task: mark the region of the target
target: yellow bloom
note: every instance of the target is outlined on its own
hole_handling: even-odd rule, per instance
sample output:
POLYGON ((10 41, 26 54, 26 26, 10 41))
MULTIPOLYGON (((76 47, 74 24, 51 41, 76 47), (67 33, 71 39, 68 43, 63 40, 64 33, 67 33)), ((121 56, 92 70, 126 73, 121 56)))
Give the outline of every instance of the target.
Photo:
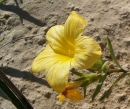
POLYGON ((74 102, 81 100, 83 100, 84 97, 83 96, 78 89, 78 87, 83 83, 81 82, 70 82, 68 83, 67 84, 65 89, 58 97, 59 101, 63 102, 65 99, 66 98, 67 98, 73 101, 74 102))
POLYGON ((86 36, 81 36, 84 29, 87 24, 87 22, 80 16, 74 11, 73 10, 64 25, 58 25, 51 27, 48 31, 46 35, 46 38, 48 42, 48 44, 45 48, 34 60, 32 66, 32 71, 35 72, 40 72, 43 70, 45 70, 46 74, 46 78, 51 87, 56 91, 60 93, 64 91, 68 82, 68 77, 70 68, 75 67, 73 68, 80 69, 91 68, 98 59, 100 58, 101 54, 101 49, 99 45, 93 38, 86 36))

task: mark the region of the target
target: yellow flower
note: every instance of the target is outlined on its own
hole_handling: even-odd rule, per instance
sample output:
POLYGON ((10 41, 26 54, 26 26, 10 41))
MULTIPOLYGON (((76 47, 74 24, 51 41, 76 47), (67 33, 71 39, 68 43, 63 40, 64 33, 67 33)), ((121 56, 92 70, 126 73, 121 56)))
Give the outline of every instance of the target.
POLYGON ((74 102, 76 102, 80 100, 83 100, 84 97, 83 96, 78 89, 78 87, 83 83, 81 82, 77 81, 79 82, 71 82, 67 83, 65 90, 58 96, 59 101, 63 102, 65 99, 66 98, 67 98, 73 101, 74 102))
POLYGON ((87 22, 80 16, 74 11, 73 10, 64 25, 58 25, 51 27, 48 31, 46 35, 46 38, 48 42, 48 44, 45 48, 34 60, 32 66, 32 71, 35 72, 40 72, 43 70, 45 70, 46 74, 46 78, 51 87, 56 91, 60 93, 64 91, 68 82, 68 77, 70 68, 75 67, 73 68, 80 69, 91 68, 100 57, 101 55, 101 49, 99 45, 93 38, 86 36, 81 36, 84 29, 87 24, 87 22))

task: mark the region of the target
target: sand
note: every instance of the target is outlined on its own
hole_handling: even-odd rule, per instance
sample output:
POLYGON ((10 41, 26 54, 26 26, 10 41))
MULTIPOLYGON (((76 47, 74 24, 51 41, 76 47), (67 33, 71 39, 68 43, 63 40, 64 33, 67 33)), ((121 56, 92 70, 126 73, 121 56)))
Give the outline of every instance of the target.
MULTIPOLYGON (((114 89, 111 94, 108 98, 101 102, 99 100, 100 96, 107 90, 113 81, 118 77, 120 73, 111 74, 106 80, 100 94, 96 97, 94 101, 91 100, 91 96, 96 86, 96 83, 91 85, 87 87, 86 98, 80 102, 74 103, 68 100, 62 103, 58 101, 57 96, 58 94, 52 90, 46 81, 44 72, 37 74, 33 74, 30 69, 31 69, 31 64, 33 60, 44 48, 46 44, 46 40, 45 35, 48 30, 51 26, 59 24, 63 24, 71 11, 74 10, 78 12, 81 15, 88 21, 88 25, 85 29, 84 35, 90 36, 97 40, 100 45, 101 45, 103 53, 103 60, 109 60, 111 65, 115 66, 113 62, 111 62, 110 54, 107 48, 105 37, 108 36, 112 41, 113 47, 117 58, 122 66, 130 70, 130 0, 67 0, 21 0, 22 3, 18 0, 18 4, 14 2, 17 0, 7 0, 7 1, 4 5, 0 5, 0 41, 0 65, 1 69, 5 72, 8 77, 24 95, 35 109, 130 109, 130 86, 125 85, 125 81, 130 77, 123 78, 114 89)), ((0 92, 0 109, 16 109, 14 106, 2 92, 0 92)))

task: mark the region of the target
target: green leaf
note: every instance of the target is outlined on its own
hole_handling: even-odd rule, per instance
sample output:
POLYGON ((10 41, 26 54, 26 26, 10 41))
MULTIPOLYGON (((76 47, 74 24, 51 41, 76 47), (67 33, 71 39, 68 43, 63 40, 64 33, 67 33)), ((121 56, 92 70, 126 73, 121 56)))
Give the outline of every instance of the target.
POLYGON ((4 94, 6 94, 11 101, 17 108, 18 109, 33 109, 33 108, 29 103, 27 100, 22 94, 15 86, 7 77, 1 69, 0 72, 0 88, 4 94))
POLYGON ((94 100, 94 99, 100 91, 103 84, 108 74, 104 74, 106 75, 103 75, 100 79, 96 88, 92 96, 92 100, 94 100))
POLYGON ((105 98, 109 97, 110 93, 111 95, 112 90, 110 89, 105 92, 104 93, 102 97, 101 96, 100 101, 104 100, 105 98))
POLYGON ((87 75, 83 77, 85 77, 85 82, 82 83, 81 86, 82 87, 88 86, 90 84, 94 82, 95 82, 100 79, 101 75, 99 75, 95 73, 90 73, 92 74, 85 74, 87 75))
POLYGON ((104 73, 108 73, 107 72, 109 68, 108 65, 108 61, 107 61, 103 64, 102 69, 102 70, 104 73))
POLYGON ((100 101, 104 100, 107 96, 108 98, 111 93, 113 88, 116 86, 120 79, 124 78, 124 77, 128 74, 124 73, 119 76, 119 77, 112 85, 102 96, 100 99, 100 101))
POLYGON ((2 91, 3 93, 4 91, 4 94, 8 96, 13 104, 19 109, 28 109, 25 107, 24 106, 16 96, 10 89, 11 88, 7 88, 9 87, 0 79, 0 87, 2 91))
POLYGON ((76 68, 72 68, 70 71, 76 75, 79 76, 83 76, 82 73, 77 72, 75 69, 76 68))
POLYGON ((73 67, 70 71, 74 74, 81 77, 85 76, 87 74, 81 73, 75 70, 77 69, 74 68, 73 67))
POLYGON ((75 81, 79 81, 86 80, 86 77, 82 77, 80 78, 73 80, 75 81))
POLYGON ((115 63, 119 68, 124 70, 121 66, 117 60, 115 56, 111 42, 109 38, 107 36, 106 39, 109 51, 110 51, 111 56, 115 63))
POLYGON ((85 82, 81 84, 81 87, 83 87, 87 86, 93 82, 89 80, 86 80, 85 82))
POLYGON ((90 69, 94 70, 98 70, 102 68, 103 62, 101 58, 100 57, 97 61, 90 69))

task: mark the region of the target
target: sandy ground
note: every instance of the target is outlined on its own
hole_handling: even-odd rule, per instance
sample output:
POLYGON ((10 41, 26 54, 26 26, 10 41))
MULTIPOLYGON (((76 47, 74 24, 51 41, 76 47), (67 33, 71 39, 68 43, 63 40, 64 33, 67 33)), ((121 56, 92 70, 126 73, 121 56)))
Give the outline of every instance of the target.
MULTIPOLYGON (((6 5, 0 5, 0 60, 0 66, 9 78, 26 97, 34 108, 35 109, 130 109, 130 87, 124 84, 128 77, 121 80, 115 88, 109 98, 104 100, 105 101, 99 102, 98 100, 103 93, 119 75, 119 73, 113 74, 108 77, 105 82, 104 86, 99 94, 93 102, 91 100, 91 95, 94 89, 96 84, 90 85, 87 89, 86 96, 85 100, 75 103, 68 100, 62 103, 57 100, 57 93, 52 90, 47 83, 45 79, 44 72, 37 74, 33 74, 30 70, 32 61, 44 47, 46 42, 45 35, 47 31, 51 26, 59 24, 63 24, 71 11, 74 10, 78 12, 81 15, 88 21, 88 25, 85 30, 84 34, 90 36, 94 38, 98 41, 102 48, 103 54, 103 58, 106 60, 111 60, 110 55, 106 46, 105 36, 109 36, 112 41, 113 46, 116 54, 116 57, 120 62, 122 66, 128 68, 130 71, 130 0, 68 0, 22 0, 23 3, 17 0, 18 4, 13 0, 7 0, 6 5)), ((16 109, 12 103, 5 97, 1 91, 0 93, 0 109, 16 109)))

